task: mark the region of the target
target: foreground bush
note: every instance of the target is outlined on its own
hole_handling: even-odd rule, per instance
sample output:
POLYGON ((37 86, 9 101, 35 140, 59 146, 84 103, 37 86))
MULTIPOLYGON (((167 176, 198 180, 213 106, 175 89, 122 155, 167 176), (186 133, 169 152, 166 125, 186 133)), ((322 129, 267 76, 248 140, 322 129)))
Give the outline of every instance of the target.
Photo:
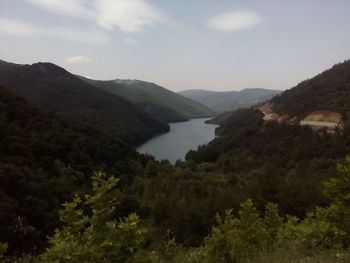
POLYGON ((244 262, 245 260, 258 258, 265 253, 268 255, 276 251, 322 251, 330 249, 335 249, 340 250, 349 247, 350 243, 350 157, 348 157, 343 164, 338 166, 338 176, 325 183, 325 195, 330 201, 330 205, 324 208, 316 208, 307 214, 306 218, 301 220, 293 216, 287 216, 285 220, 279 216, 277 206, 273 204, 267 204, 264 217, 258 213, 251 200, 248 200, 241 204, 241 208, 238 213, 239 217, 234 217, 231 210, 227 211, 224 219, 217 215, 217 226, 213 227, 211 235, 207 239, 205 245, 205 250, 207 254, 206 262, 221 262, 225 263, 234 262, 244 262))
POLYGON ((145 230, 139 227, 139 219, 136 214, 132 214, 125 218, 117 220, 113 218, 113 214, 118 204, 118 192, 116 189, 118 179, 111 177, 107 177, 101 173, 97 173, 92 177, 93 185, 93 193, 82 198, 76 197, 72 202, 64 204, 64 208, 60 214, 60 219, 64 225, 49 239, 50 247, 41 257, 42 261, 47 262, 123 262, 127 263, 138 262, 147 262, 146 258, 140 259, 141 248, 143 244, 145 230))

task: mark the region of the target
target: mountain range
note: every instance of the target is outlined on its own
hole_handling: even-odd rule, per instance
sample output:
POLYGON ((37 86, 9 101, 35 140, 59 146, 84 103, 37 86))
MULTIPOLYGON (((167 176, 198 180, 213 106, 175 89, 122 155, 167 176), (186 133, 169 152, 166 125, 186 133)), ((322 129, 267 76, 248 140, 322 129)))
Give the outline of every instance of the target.
POLYGON ((240 91, 213 91, 196 89, 194 90, 185 90, 178 93, 186 97, 194 100, 212 109, 218 113, 222 113, 226 111, 231 111, 240 108, 247 108, 256 104, 267 100, 282 92, 278 90, 272 90, 257 88, 253 88, 251 89, 244 89, 240 91))
POLYGON ((166 122, 172 122, 185 121, 191 118, 211 117, 214 113, 214 111, 204 105, 173 92, 153 83, 137 80, 120 80, 120 79, 105 81, 88 79, 80 76, 81 79, 94 86, 123 98, 131 102, 144 111, 156 118, 160 119, 166 122))
POLYGON ((0 61, 0 85, 12 90, 32 104, 56 111, 67 117, 83 122, 109 135, 113 136, 133 145, 139 144, 158 134, 166 132, 170 129, 167 122, 188 120, 190 118, 212 116, 212 111, 203 105, 151 83, 139 81, 130 83, 126 81, 95 81, 76 76, 56 65, 51 63, 36 63, 32 65, 22 65, 0 61))
MULTIPOLYGON (((159 121, 128 101, 85 82, 55 65, 44 63, 23 66, 2 62, 0 68, 0 80, 11 88, 0 88, 0 248, 6 248, 11 258, 44 253, 59 262, 71 257, 81 256, 81 262, 91 255, 99 255, 99 261, 104 261, 113 244, 113 260, 122 248, 128 256, 136 247, 143 263, 144 255, 160 258, 157 262, 181 262, 190 258, 195 262, 204 262, 210 254, 213 263, 222 261, 224 255, 217 248, 225 247, 226 255, 236 255, 235 244, 241 244, 242 249, 251 248, 254 255, 269 253, 282 244, 283 253, 297 254, 293 247, 296 243, 300 249, 308 252, 306 261, 294 260, 290 262, 309 262, 309 252, 329 254, 331 250, 324 246, 349 248, 350 231, 344 214, 348 215, 349 166, 342 165, 346 155, 350 154, 350 123, 344 118, 342 128, 330 133, 323 129, 317 130, 289 121, 266 121, 260 106, 228 112, 214 119, 220 124, 216 138, 208 144, 188 152, 185 160, 172 165, 165 160, 157 162, 150 156, 139 154, 128 145, 98 130, 98 125, 89 126, 73 119, 73 113, 85 109, 91 114, 90 103, 95 101, 91 97, 96 95, 99 102, 120 103, 137 115, 147 116, 151 122, 159 121), (146 229, 150 230, 141 242, 131 243, 146 229), (118 176, 118 190, 107 183, 114 179, 109 175, 118 176), (141 219, 134 214, 128 219, 122 219, 132 212, 137 212, 141 219), (123 235, 111 235, 115 229, 120 230, 123 235), (62 203, 72 200, 64 205, 64 211, 59 213, 62 203), (173 238, 169 246, 169 232, 173 238), (143 229, 137 229, 140 220, 143 229), (221 219, 220 215, 226 215, 227 220, 221 219), (104 241, 112 236, 113 242, 104 241), (265 232, 273 228, 274 234, 265 232), (54 235, 48 243, 46 237, 54 235), (15 93, 22 93, 25 100, 15 93), (326 230, 320 232, 320 225, 326 230)), ((301 119, 312 112, 325 110, 347 116, 350 78, 350 62, 346 61, 265 102, 277 114, 286 114, 292 119, 301 119)), ((117 110, 109 111, 100 105, 94 119, 104 114, 117 114, 117 110)), ((20 262, 36 262, 33 257, 20 262)))
POLYGON ((42 107, 56 111, 70 118, 81 121, 100 130, 105 133, 123 140, 131 144, 136 144, 148 139, 157 134, 168 131, 169 127, 167 123, 156 119, 144 112, 140 110, 131 103, 119 97, 97 88, 81 80, 74 75, 62 68, 50 63, 36 63, 32 65, 20 65, 0 61, 0 85, 9 88, 24 98, 30 103, 38 105, 42 107))

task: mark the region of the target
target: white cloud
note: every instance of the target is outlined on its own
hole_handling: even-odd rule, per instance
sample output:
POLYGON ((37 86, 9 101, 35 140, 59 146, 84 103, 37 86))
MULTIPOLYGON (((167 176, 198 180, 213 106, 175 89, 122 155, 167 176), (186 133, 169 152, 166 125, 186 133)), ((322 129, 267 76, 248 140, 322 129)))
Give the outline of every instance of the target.
POLYGON ((108 42, 108 39, 105 35, 98 32, 89 31, 85 31, 80 29, 64 27, 51 27, 39 26, 32 24, 26 23, 22 21, 4 18, 0 18, 0 34, 4 35, 8 35, 24 37, 37 37, 48 38, 61 39, 79 42, 89 44, 100 44, 108 42))
POLYGON ((89 0, 91 1, 83 0, 25 0, 28 2, 46 10, 61 15, 70 16, 78 18, 92 19, 102 27, 109 30, 116 28, 126 32, 133 32, 142 31, 147 26, 152 26, 156 24, 163 23, 167 20, 166 17, 161 10, 152 5, 145 0, 89 0))
POLYGON ((101 0, 95 1, 95 5, 97 12, 97 19, 99 24, 108 29, 112 29, 113 27, 117 27, 121 30, 127 32, 133 32, 140 31, 146 26, 150 26, 160 22, 163 20, 163 14, 155 7, 148 3, 144 0, 101 0))
POLYGON ((87 63, 88 63, 92 61, 92 58, 83 56, 84 55, 77 55, 79 56, 74 56, 66 58, 65 61, 65 62, 73 64, 74 63, 80 64, 87 63))
POLYGON ((27 36, 38 35, 42 33, 40 29, 34 26, 24 23, 20 21, 13 20, 4 18, 0 18, 0 34, 10 35, 21 36, 27 36))
POLYGON ((86 7, 87 0, 24 0, 41 8, 60 15, 64 15, 76 17, 88 17, 92 15, 91 11, 86 7))
POLYGON ((123 41, 124 44, 129 45, 135 45, 136 44, 136 40, 131 38, 125 38, 123 41))
POLYGON ((261 23, 263 18, 254 12, 250 11, 233 11, 235 12, 226 13, 218 15, 212 18, 208 21, 208 25, 212 28, 221 31, 238 31, 248 29, 253 27, 261 23))
POLYGON ((103 44, 108 42, 108 37, 103 34, 99 32, 95 31, 86 31, 78 29, 73 28, 61 27, 54 27, 53 29, 52 27, 53 32, 51 33, 52 37, 57 37, 63 39, 79 42, 83 43, 98 44, 103 44))

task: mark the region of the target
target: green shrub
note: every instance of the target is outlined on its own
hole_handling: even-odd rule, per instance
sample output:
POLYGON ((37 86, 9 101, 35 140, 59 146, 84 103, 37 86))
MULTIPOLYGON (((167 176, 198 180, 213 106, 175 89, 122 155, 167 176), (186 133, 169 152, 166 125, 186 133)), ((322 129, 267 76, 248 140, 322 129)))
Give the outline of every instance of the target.
POLYGON ((262 219, 254 206, 252 201, 249 199, 242 203, 239 213, 239 218, 235 218, 232 214, 232 210, 227 210, 224 219, 217 215, 217 226, 213 227, 211 235, 207 238, 205 246, 208 254, 208 262, 235 262, 248 257, 254 254, 258 251, 266 248, 269 234, 262 219))
POLYGON ((143 255, 141 250, 144 240, 144 236, 145 230, 139 227, 139 217, 135 214, 131 214, 125 218, 117 220, 113 218, 113 213, 118 203, 118 192, 116 189, 118 179, 111 177, 107 177, 101 173, 97 173, 92 177, 93 183, 93 194, 85 196, 83 200, 77 196, 72 202, 65 204, 63 209, 60 214, 60 219, 64 225, 61 229, 56 230, 55 234, 48 239, 51 246, 41 257, 44 262, 121 262, 129 263, 149 261, 147 255, 143 255))

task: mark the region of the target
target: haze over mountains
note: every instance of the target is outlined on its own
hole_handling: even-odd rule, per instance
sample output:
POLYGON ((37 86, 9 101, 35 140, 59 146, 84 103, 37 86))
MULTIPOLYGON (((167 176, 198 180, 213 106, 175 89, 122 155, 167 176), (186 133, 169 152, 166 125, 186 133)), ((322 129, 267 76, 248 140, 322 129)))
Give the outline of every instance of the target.
POLYGON ((80 76, 80 78, 96 87, 121 97, 133 103, 144 111, 155 117, 167 122, 172 122, 185 121, 191 118, 211 117, 214 113, 214 111, 204 105, 173 92, 153 83, 137 80, 120 80, 120 79, 105 81, 88 79, 80 76))
POLYGON ((278 94, 282 92, 278 90, 272 90, 257 88, 253 88, 251 89, 244 89, 240 91, 220 91, 198 90, 185 90, 178 93, 186 97, 194 100, 201 103, 214 110, 218 113, 234 110, 240 108, 246 108, 269 99, 278 94))

